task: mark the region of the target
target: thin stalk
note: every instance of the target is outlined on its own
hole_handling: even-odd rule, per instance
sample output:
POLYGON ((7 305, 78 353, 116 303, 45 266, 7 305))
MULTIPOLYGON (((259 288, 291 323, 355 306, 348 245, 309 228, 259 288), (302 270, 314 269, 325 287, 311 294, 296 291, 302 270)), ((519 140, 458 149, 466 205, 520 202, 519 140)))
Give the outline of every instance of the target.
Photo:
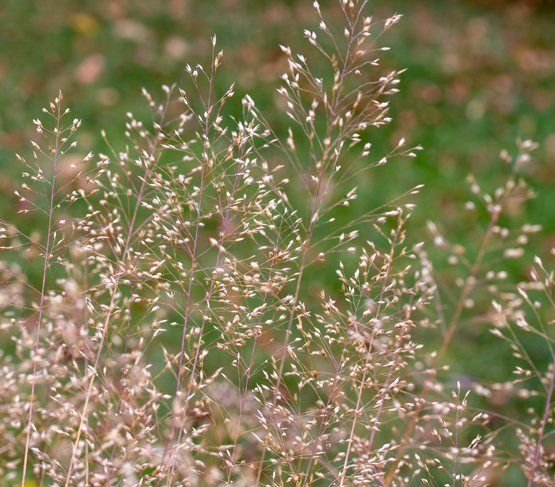
MULTIPOLYGON (((321 184, 326 168, 325 162, 328 156, 327 148, 322 156, 321 169, 318 174, 318 179, 316 191, 313 197, 313 203, 306 238, 304 243, 298 279, 297 278, 296 288, 290 314, 289 321, 282 353, 279 370, 272 402, 272 414, 277 402, 279 387, 281 383, 287 350, 291 333, 292 325, 299 296, 301 283, 305 267, 306 257, 310 248, 310 241, 314 228, 316 211, 320 196, 321 184)), ((337 89, 333 97, 334 101, 330 110, 331 114, 330 120, 328 124, 328 139, 331 138, 331 134, 333 130, 333 123, 331 122, 336 116, 346 74, 352 45, 352 36, 349 41, 337 89)), ((265 456, 268 444, 268 441, 266 437, 259 463, 257 478, 257 485, 260 485, 261 478, 265 456)))
POLYGON ((347 340, 345 340, 340 359, 336 368, 334 376, 334 380, 331 389, 322 417, 317 435, 314 440, 311 455, 304 477, 302 487, 305 487, 307 482, 311 466, 316 454, 318 445, 321 440, 322 434, 324 430, 324 425, 327 413, 328 410, 336 394, 336 390, 344 360, 344 355, 347 348, 347 340))
MULTIPOLYGON (((115 283, 113 288, 109 306, 104 323, 96 359, 91 374, 91 378, 88 386, 80 422, 74 443, 65 483, 65 487, 69 486, 74 459, 82 431, 84 422, 86 416, 92 388, 96 376, 101 354, 112 312, 114 308, 117 292, 122 273, 118 273, 115 278, 115 283)), ((149 174, 155 163, 149 164, 146 169, 144 178, 142 178, 142 182, 130 226, 128 231, 128 235, 122 256, 121 262, 125 261, 130 248, 131 240, 135 223, 139 208, 141 205, 149 174)), ((160 134, 161 130, 157 130, 156 135, 153 141, 150 158, 154 157, 160 138, 160 134)), ((161 119, 159 125, 162 127, 169 103, 170 93, 168 93, 165 106, 161 115, 161 119)))
MULTIPOLYGON (((385 395, 391 381, 394 364, 389 369, 384 387, 383 386, 384 392, 381 396, 381 402, 377 413, 375 417, 376 422, 378 425, 381 414, 383 411, 384 402, 383 399, 385 395)), ((376 432, 373 428, 371 434, 367 450, 366 448, 367 452, 371 452, 376 432)), ((404 329, 400 335, 396 343, 395 348, 397 348, 400 346, 402 338, 404 337, 404 329)), ((394 354, 395 362, 398 360, 399 356, 394 354)), ((407 311, 407 316, 409 313, 407 311)))
MULTIPOLYGON (((197 265, 197 249, 199 230, 202 211, 202 200, 205 187, 205 171, 207 164, 206 159, 202 164, 200 179, 199 197, 197 209, 197 217, 193 247, 191 255, 191 265, 188 288, 185 314, 183 328, 181 347, 179 358, 179 365, 176 388, 176 399, 178 398, 181 386, 182 375, 183 359, 185 352, 185 344, 188 327, 188 323, 191 310, 191 298, 195 268, 197 265)), ((214 68, 214 43, 213 45, 211 69, 211 77, 209 81, 209 91, 207 101, 205 105, 206 113, 204 131, 205 136, 208 138, 210 114, 212 107, 210 106, 213 88, 214 68)), ((170 485, 175 465, 175 456, 172 463, 167 479, 167 485, 170 485)), ((170 436, 170 442, 173 443, 175 430, 174 421, 172 425, 170 436)), ((205 103, 195 79, 194 83, 201 99, 205 103)), ((166 456, 168 450, 171 446, 169 443, 164 450, 162 458, 166 456)), ((178 436, 178 445, 182 434, 183 428, 181 424, 178 436)), ((186 411, 186 404, 184 404, 184 416, 186 411)), ((198 349, 195 359, 195 365, 198 355, 198 349)), ((188 403, 188 394, 185 402, 188 403)), ((205 159, 209 158, 205 151, 206 156, 205 159)), ((159 485, 157 480, 156 485, 159 485)))
MULTIPOLYGON (((318 182, 316 193, 313 202, 307 234, 304 244, 299 273, 297 280, 293 303, 291 305, 291 310, 282 353, 280 360, 280 365, 273 398, 272 406, 270 411, 272 415, 277 402, 279 387, 281 383, 287 351, 297 304, 300 292, 300 288, 303 274, 305 267, 305 263, 309 248, 310 240, 312 236, 314 225, 314 217, 316 210, 322 178, 322 173, 326 165, 322 164, 322 168, 318 182)), ((259 463, 257 482, 259 486, 262 473, 264 461, 268 443, 268 439, 266 438, 259 463)))
MULTIPOLYGON (((191 380, 189 385, 183 410, 183 419, 185 417, 190 397, 199 356, 200 352, 202 339, 204 334, 205 320, 203 319, 192 369, 191 374, 191 380)), ((219 264, 222 254, 222 247, 224 242, 226 230, 230 220, 229 218, 231 207, 228 206, 223 222, 222 234, 219 241, 217 258, 216 259, 215 268, 219 268, 219 264)), ((206 298, 206 305, 204 315, 206 315, 209 309, 210 302, 214 288, 215 276, 213 273, 209 287, 209 292, 206 298)), ((231 195, 235 195, 240 170, 239 165, 237 165, 237 169, 231 195)), ((183 431, 183 421, 181 422, 177 441, 177 445, 179 445, 183 431)), ((188 297, 188 302, 191 294, 192 272, 191 272, 188 297)), ((198 237, 198 224, 197 226, 194 248, 196 249, 196 245, 198 237)), ((175 463, 175 458, 174 458, 170 475, 170 479, 173 474, 175 463)), ((182 345, 183 351, 186 329, 186 322, 185 324, 182 345)), ((179 392, 179 376, 178 379, 178 387, 176 393, 179 392)), ((186 313, 189 311, 189 305, 188 303, 186 313)), ((180 363, 183 356, 183 352, 180 357, 180 363)), ((199 209, 200 207, 200 195, 199 200, 199 209)), ((200 221, 200 215, 197 223, 200 221)), ((181 365, 179 370, 181 373, 181 365)))
POLYGON ((544 411, 538 434, 537 444, 533 462, 528 481, 527 487, 531 487, 534 483, 534 476, 539 464, 543 439, 547 422, 551 409, 551 402, 554 388, 555 378, 555 357, 554 355, 549 388, 547 394, 544 411))
MULTIPOLYGON (((117 423, 119 422, 120 418, 122 402, 123 384, 125 379, 125 375, 127 364, 127 354, 129 342, 129 337, 131 318, 131 310, 133 303, 133 296, 134 286, 132 286, 130 292, 129 311, 127 319, 126 334, 125 340, 124 355, 124 362, 121 368, 121 380, 119 390, 119 394, 117 411, 116 418, 116 425, 113 427, 117 427, 117 423)), ((109 475, 108 484, 112 480, 115 469, 113 464, 116 450, 116 443, 114 443, 111 454, 110 465, 111 466, 109 475)))
MULTIPOLYGON (((233 466, 239 435, 239 432, 243 414, 246 397, 248 390, 248 386, 251 375, 252 367, 254 363, 255 352, 258 340, 258 333, 255 333, 251 354, 250 362, 247 371, 243 394, 241 399, 239 416, 237 420, 237 427, 232 452, 230 459, 231 465, 228 474, 227 484, 229 487, 231 480, 231 473, 233 466)), ((273 258, 268 280, 269 282, 272 278, 272 273, 275 260, 273 258)), ((262 321, 263 313, 260 313, 258 324, 258 327, 262 321)), ((266 302, 268 293, 265 293, 263 300, 263 306, 266 302)))
MULTIPOLYGON (((447 350, 458 324, 467 298, 472 289, 472 279, 467 279, 463 290, 460 297, 453 317, 441 345, 433 367, 427 375, 423 389, 417 401, 414 413, 406 429, 398 449, 395 460, 391 466, 384 481, 383 487, 389 487, 394 477, 399 463, 407 446, 413 430, 417 423, 426 397, 431 389, 432 381, 436 374, 439 366, 447 350)), ((493 229, 499 218, 500 214, 496 211, 492 216, 487 231, 476 259, 471 269, 469 277, 474 278, 480 268, 487 249, 487 245, 493 233, 493 229)))
MULTIPOLYGON (((353 439, 361 402, 368 369, 368 365, 373 352, 372 353, 373 342, 375 335, 375 328, 374 326, 368 348, 368 352, 366 356, 363 375, 361 381, 360 389, 358 393, 357 403, 356 403, 353 421, 349 438, 348 445, 342 472, 340 479, 339 487, 343 487, 344 481, 348 467, 348 462, 351 450, 353 439)), ((399 227, 392 244, 392 249, 389 258, 389 270, 393 264, 393 259, 398 236, 400 229, 399 227)), ((384 278, 378 306, 376 312, 376 317, 378 317, 381 310, 381 305, 387 282, 386 276, 384 278)), ((401 218, 399 221, 399 225, 401 225, 401 218)))
POLYGON ((455 440, 454 444, 455 450, 453 465, 452 472, 452 487, 456 487, 456 473, 457 469, 458 447, 458 432, 459 434, 458 428, 460 413, 459 407, 459 403, 460 387, 459 389, 459 393, 457 396, 457 411, 455 425, 455 440))
MULTIPOLYGON (((344 357, 347 347, 347 340, 345 340, 341 355, 336 368, 334 376, 334 381, 332 385, 330 394, 325 407, 324 412, 327 413, 335 394, 342 367, 343 365, 344 357)), ((308 464, 304 477, 302 487, 305 487, 306 485, 312 464, 316 455, 317 446, 321 440, 321 437, 324 430, 325 416, 322 417, 317 435, 313 442, 312 452, 308 464)), ((370 449, 375 431, 373 429, 370 444, 370 449)), ((382 286, 382 294, 385 287, 382 286)), ((383 296, 378 300, 382 301, 383 296)), ((387 381, 391 379, 389 375, 387 381)), ((387 389, 387 382, 386 383, 385 389, 387 389)), ((379 411, 377 417, 379 419, 379 411)), ((381 408, 383 404, 379 407, 381 408)))
MULTIPOLYGON (((88 288, 88 264, 86 256, 84 262, 84 286, 85 294, 84 319, 86 332, 85 336, 88 336, 88 314, 87 297, 86 292, 88 288)), ((86 468, 85 475, 85 487, 89 487, 89 463, 88 459, 89 451, 89 446, 88 442, 85 442, 85 464, 86 468)), ((88 355, 85 355, 84 368, 84 373, 86 377, 88 366, 88 355)), ((86 381, 84 385, 87 385, 86 381)), ((88 423, 88 416, 87 421, 88 423)))
POLYGON ((56 181, 56 168, 59 155, 60 120, 61 116, 60 111, 60 99, 57 104, 56 130, 55 133, 55 150, 53 162, 53 172, 50 197, 49 216, 47 242, 44 254, 44 260, 43 275, 41 291, 35 348, 33 359, 33 368, 30 403, 27 426, 27 431, 25 448, 23 466, 23 470, 21 486, 25 486, 29 451, 33 409, 35 398, 35 381, 37 369, 41 327, 45 296, 47 270, 49 266, 51 236, 52 230, 52 220, 54 209, 55 181, 56 181))

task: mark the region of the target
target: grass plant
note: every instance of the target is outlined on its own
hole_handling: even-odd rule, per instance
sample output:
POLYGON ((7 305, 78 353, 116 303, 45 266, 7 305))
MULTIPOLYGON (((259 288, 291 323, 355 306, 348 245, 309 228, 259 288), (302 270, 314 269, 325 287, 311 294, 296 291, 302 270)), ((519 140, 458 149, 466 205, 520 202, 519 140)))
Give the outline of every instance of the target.
POLYGON ((518 174, 538 145, 529 140, 519 141, 517 155, 500 154, 507 181, 490 196, 469 176, 472 199, 466 205, 472 247, 453 243, 430 221, 430 242, 414 242, 406 227, 414 210, 420 183, 376 208, 367 208, 357 184, 365 173, 416 155, 421 148, 399 139, 382 155, 371 146, 383 126, 391 123, 389 99, 398 92, 403 71, 383 70, 380 60, 388 30, 402 19, 397 14, 380 21, 369 16, 367 0, 340 0, 342 21, 327 21, 317 2, 312 3, 320 31, 304 30, 310 54, 296 54, 284 44, 280 46, 288 67, 277 90, 291 123, 283 134, 272 126, 252 95, 242 95, 242 117, 230 117, 227 104, 235 95, 234 84, 221 93, 214 87, 224 56, 213 36, 210 64, 186 66, 187 80, 154 96, 143 90, 152 118, 143 122, 128 112, 125 147, 114 147, 111 133, 102 133, 110 155, 88 155, 78 164, 70 156, 81 121, 70 117, 61 92, 44 112, 47 121, 34 120, 38 137, 30 157, 16 156, 23 168, 17 215, 32 214, 45 225, 30 234, 18 231, 18 217, 0 224, 1 337, 6 346, 0 359, 0 466, 9 485, 64 486, 317 486, 494 485, 506 470, 533 485, 554 485, 552 455, 548 447, 553 431, 554 350, 549 326, 553 323, 553 275, 537 257, 528 282, 511 285, 510 261, 522 256, 530 235, 542 230, 536 223, 512 229, 510 211, 534 195, 518 174), (466 384, 447 363, 461 333, 478 328, 491 331, 500 346, 513 347, 515 380, 497 383, 485 371, 481 378, 466 384), (503 394, 531 402, 524 418, 508 414, 493 399, 503 394), (428 254, 445 254, 451 268, 437 272, 428 254), (311 68, 311 56, 323 56, 327 67, 311 68), (322 278, 331 265, 336 271, 336 283, 322 278))

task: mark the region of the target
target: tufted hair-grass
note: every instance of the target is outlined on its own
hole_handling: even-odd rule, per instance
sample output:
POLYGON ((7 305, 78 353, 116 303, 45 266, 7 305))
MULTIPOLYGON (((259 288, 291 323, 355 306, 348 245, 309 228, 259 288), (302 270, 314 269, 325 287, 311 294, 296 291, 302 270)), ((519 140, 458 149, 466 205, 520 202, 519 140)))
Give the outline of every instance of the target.
POLYGON ((398 157, 415 157, 420 147, 407 148, 403 138, 385 154, 375 154, 370 141, 380 127, 391 122, 388 99, 397 92, 402 71, 383 72, 375 53, 387 50, 378 39, 402 19, 399 14, 378 22, 367 16, 367 1, 339 0, 343 26, 328 24, 318 2, 313 3, 320 31, 304 30, 311 55, 294 54, 288 46, 280 46, 289 67, 278 90, 292 124, 284 135, 272 127, 252 96, 243 95, 241 116, 230 117, 227 102, 235 95, 233 86, 217 94, 214 81, 223 59, 214 35, 210 64, 185 67, 189 78, 183 86, 163 86, 160 99, 143 90, 153 118, 146 123, 129 112, 124 146, 114 147, 112 134, 103 134, 110 155, 86 155, 78 165, 63 163, 82 121, 70 119, 61 93, 44 112, 49 121, 34 120, 39 138, 33 145, 32 158, 16 157, 24 167, 22 187, 16 192, 22 216, 35 212, 45 226, 27 236, 14 221, 0 223, 1 339, 13 343, 0 358, 0 467, 7 483, 46 486, 265 486, 352 485, 403 486, 408 484, 483 486, 510 465, 518 465, 529 482, 553 485, 551 457, 545 447, 553 431, 553 366, 542 372, 520 335, 531 334, 554 356, 551 335, 553 275, 537 257, 530 282, 504 286, 508 273, 502 268, 508 260, 522 256, 529 235, 542 229, 531 223, 513 231, 505 226, 507 209, 534 196, 516 174, 537 144, 520 140, 515 161, 504 151, 507 182, 490 196, 469 176, 472 199, 465 207, 478 223, 475 249, 450 242, 434 221, 428 224, 434 246, 413 242, 406 228, 421 184, 377 208, 366 209, 355 184, 363 172, 376 169, 398 157), (515 368, 516 380, 490 384, 487 375, 466 390, 453 381, 445 362, 462 328, 479 323, 511 346, 524 365, 515 368), (528 400, 542 395, 542 408, 527 421, 473 405, 473 397, 501 390, 528 400), (454 271, 443 275, 434 268, 432 253, 446 255, 454 271), (314 74, 309 56, 324 56, 328 74, 314 74), (334 268, 338 282, 322 282, 320 269, 334 268), (513 450, 501 439, 507 430, 513 431, 513 450), (345 219, 345 207, 356 205, 358 216, 345 219), (29 275, 41 268, 38 287, 29 275), (485 228, 479 227, 479 212, 488 219, 485 228))

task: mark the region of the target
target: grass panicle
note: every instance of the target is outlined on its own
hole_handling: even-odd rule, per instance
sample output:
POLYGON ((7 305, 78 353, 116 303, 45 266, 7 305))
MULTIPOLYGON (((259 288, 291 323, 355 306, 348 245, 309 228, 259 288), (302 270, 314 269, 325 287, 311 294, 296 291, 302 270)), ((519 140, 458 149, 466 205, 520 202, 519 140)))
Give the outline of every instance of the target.
POLYGON ((534 194, 517 175, 538 144, 520 140, 516 158, 503 151, 506 182, 490 196, 469 176, 471 199, 466 204, 468 232, 476 232, 472 249, 453 242, 441 232, 442 223, 429 221, 430 240, 414 242, 410 225, 420 184, 376 208, 366 208, 361 187, 366 171, 376 171, 400 157, 414 158, 421 147, 408 147, 403 137, 384 154, 377 154, 370 141, 390 122, 390 97, 398 92, 402 71, 385 71, 379 61, 383 35, 402 19, 399 14, 380 21, 367 16, 367 1, 339 0, 343 19, 328 21, 317 1, 313 3, 319 30, 305 30, 308 54, 297 54, 284 44, 280 47, 287 66, 277 90, 291 123, 284 129, 271 126, 252 94, 235 103, 234 85, 221 94, 214 86, 224 56, 213 36, 210 64, 185 67, 185 83, 163 87, 159 97, 142 90, 152 118, 143 122, 128 112, 125 147, 113 147, 111 134, 103 133, 108 154, 88 155, 77 165, 65 154, 75 149, 74 135, 82 121, 70 119, 60 94, 45 112, 49 122, 34 121, 40 142, 33 142, 32 161, 16 156, 24 170, 17 212, 42 223, 30 236, 18 231, 17 220, 0 223, 0 331, 6 347, 0 358, 0 467, 9 485, 66 486, 339 486, 492 485, 503 471, 519 468, 529 484, 555 485, 551 452, 555 355, 553 348, 553 273, 536 257, 528 279, 512 285, 510 260, 523 257, 527 241, 542 228, 534 223, 512 229, 511 215, 534 194), (449 365, 466 333, 489 334, 514 351, 514 379, 498 383, 487 374, 470 379, 449 365), (511 417, 499 405, 501 396, 531 402, 525 416, 511 417), (314 71, 310 62, 313 56, 324 57, 327 66, 314 71), (323 280, 322 269, 336 269, 336 281, 323 280), (435 259, 445 258, 450 268, 436 270, 435 259))

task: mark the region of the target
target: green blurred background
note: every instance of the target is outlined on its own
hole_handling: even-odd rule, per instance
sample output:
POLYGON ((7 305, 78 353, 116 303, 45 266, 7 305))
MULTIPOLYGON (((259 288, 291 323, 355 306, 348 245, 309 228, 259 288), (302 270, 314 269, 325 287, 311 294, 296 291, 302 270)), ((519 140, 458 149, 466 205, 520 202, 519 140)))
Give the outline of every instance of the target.
MULTIPOLYGON (((471 171, 486 191, 493 191, 506 175, 498 156, 502 148, 516 154, 515 138, 532 139, 542 144, 522 173, 539 197, 513 211, 513 228, 526 222, 543 224, 544 230, 532 238, 530 252, 511 267, 514 282, 524 279, 534 253, 546 256, 555 242, 555 5, 545 1, 371 0, 366 10, 378 20, 399 12, 405 17, 381 38, 381 44, 392 48, 381 55, 383 67, 408 70, 402 76, 401 93, 392 98, 390 114, 395 122, 368 135, 377 154, 383 155, 403 136, 411 144, 425 147, 416 159, 396 160, 360 178, 358 204, 366 210, 385 202, 422 182, 427 186, 414 201, 419 205, 410 224, 411 243, 430 238, 423 222, 433 219, 452 241, 476 248, 475 234, 468 231, 469 222, 463 208, 470 195, 465 178, 471 171)), ((303 39, 303 28, 317 29, 318 20, 309 0, 79 0, 1 0, 0 9, 0 219, 13 220, 17 201, 12 192, 19 187, 21 171, 14 154, 31 155, 29 140, 37 137, 32 121, 61 89, 74 117, 83 119, 76 159, 89 153, 110 153, 99 133, 104 129, 115 150, 125 147, 124 127, 127 111, 148 122, 150 113, 141 92, 141 86, 161 100, 161 85, 182 82, 185 64, 208 63, 211 51, 210 37, 216 32, 219 47, 224 49, 223 66, 216 81, 221 94, 236 80, 236 108, 247 91, 281 132, 288 124, 276 89, 287 64, 278 44, 288 45, 316 64, 322 59, 303 39)), ((484 376, 484 366, 496 380, 508 380, 510 350, 494 349, 490 335, 483 330, 460 335, 460 346, 447 359, 474 377, 484 376), (467 359, 485 351, 482 361, 467 359)), ((319 0, 328 25, 343 29, 336 0, 319 0)), ((445 265, 446 256, 433 256, 437 267, 445 265)))
MULTIPOLYGON (((15 152, 29 154, 29 140, 36 136, 32 121, 61 88, 74 115, 85 122, 79 136, 80 154, 109 152, 99 134, 104 128, 116 149, 123 147, 126 111, 148 120, 150 116, 140 88, 144 87, 160 99, 160 85, 182 81, 184 65, 208 62, 211 49, 209 37, 217 33, 219 47, 225 49, 224 66, 217 80, 221 92, 236 80, 237 104, 244 93, 248 91, 278 127, 287 124, 279 104, 277 76, 287 68, 278 44, 285 44, 308 55, 312 63, 320 62, 320 57, 303 39, 302 28, 317 29, 317 20, 310 0, 215 0, 194 2, 189 0, 101 0, 76 2, 68 0, 3 0, 0 4, 0 167, 1 217, 7 217, 15 202, 10 195, 19 184, 15 152)), ((543 223, 548 238, 555 227, 554 198, 550 190, 555 177, 552 163, 555 156, 555 9, 548 2, 403 0, 371 0, 367 9, 377 20, 399 12, 405 17, 382 37, 380 42, 393 48, 382 55, 382 64, 391 69, 409 68, 402 78, 401 93, 392 99, 393 124, 369 136, 378 152, 387 150, 402 136, 426 149, 416 160, 401 161, 368 176, 365 194, 369 205, 384 201, 416 184, 425 183, 427 188, 418 201, 422 209, 416 217, 441 221, 451 234, 464 239, 464 232, 458 233, 458 204, 466 198, 465 176, 471 171, 488 190, 502 169, 497 156, 504 147, 514 154, 516 137, 531 138, 542 144, 524 173, 540 196, 527 208, 533 220, 543 223)), ((322 0, 321 4, 331 26, 339 18, 335 0, 322 0)), ((555 244, 546 237, 543 252, 555 244)))

